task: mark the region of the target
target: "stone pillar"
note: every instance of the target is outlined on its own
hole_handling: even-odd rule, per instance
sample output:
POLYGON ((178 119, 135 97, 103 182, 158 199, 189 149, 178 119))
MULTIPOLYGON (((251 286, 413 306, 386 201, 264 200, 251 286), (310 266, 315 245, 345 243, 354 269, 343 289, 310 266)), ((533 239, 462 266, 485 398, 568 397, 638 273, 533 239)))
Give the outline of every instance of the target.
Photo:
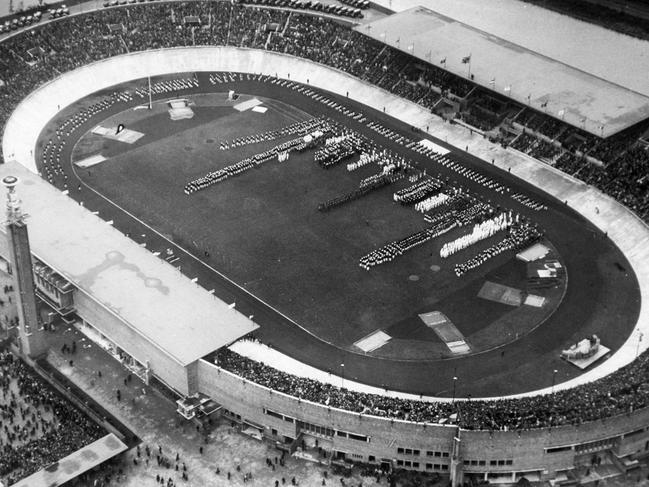
POLYGON ((6 176, 1 183, 8 189, 7 198, 7 221, 6 225, 9 250, 13 272, 16 294, 15 292, 19 323, 19 347, 21 352, 32 358, 37 358, 44 355, 47 351, 47 342, 44 330, 39 318, 36 300, 31 253, 27 227, 24 216, 20 208, 20 202, 15 195, 15 187, 18 183, 18 179, 12 176, 6 176))

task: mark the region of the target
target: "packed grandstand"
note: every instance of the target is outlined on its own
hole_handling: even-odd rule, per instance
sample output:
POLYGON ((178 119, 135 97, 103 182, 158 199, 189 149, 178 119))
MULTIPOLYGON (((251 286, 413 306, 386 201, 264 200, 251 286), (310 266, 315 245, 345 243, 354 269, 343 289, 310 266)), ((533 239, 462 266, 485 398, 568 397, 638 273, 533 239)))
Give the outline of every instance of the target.
MULTIPOLYGON (((435 88, 463 97, 473 89, 471 83, 434 66, 422 66, 407 55, 388 46, 384 46, 333 20, 294 12, 256 8, 225 2, 176 2, 113 8, 76 16, 46 24, 16 35, 0 43, 1 58, 6 65, 1 112, 3 125, 21 99, 56 75, 97 60, 131 51, 179 46, 204 45, 228 45, 273 50, 306 58, 340 69, 429 108, 442 97, 435 88), (178 24, 184 16, 198 16, 208 28, 194 31, 178 24), (283 34, 267 31, 269 24, 281 24, 283 34), (23 62, 32 50, 41 48, 29 63, 23 62), (119 32, 111 34, 110 25, 121 25, 119 32), (319 42, 321 38, 331 39, 328 43, 319 42), (321 35, 308 35, 315 30, 321 35)), ((460 413, 458 422, 464 427, 476 429, 516 429, 575 423, 631 411, 647 405, 646 385, 647 357, 643 357, 606 379, 549 397, 489 402, 470 401, 447 405, 374 398, 362 400, 353 393, 297 380, 258 364, 247 363, 244 359, 225 361, 238 373, 255 370, 250 377, 291 394, 344 408, 353 404, 360 412, 385 415, 416 421, 434 422, 435 418, 447 417, 456 407, 460 413)), ((539 138, 523 134, 514 140, 514 146, 539 157, 558 152, 554 165, 611 195, 646 219, 649 211, 649 193, 645 190, 649 180, 640 176, 648 166, 649 154, 637 138, 648 128, 645 122, 609 140, 599 139, 546 115, 520 107, 512 107, 513 119, 530 131, 563 143, 562 147, 553 146, 539 138), (601 161, 602 165, 585 161, 586 155, 601 161), (576 138, 580 141, 576 146, 565 143, 576 138)), ((497 122, 481 115, 484 105, 497 102, 491 93, 474 94, 467 121, 486 129, 493 128, 497 122)))
POLYGON ((460 120, 488 132, 506 123, 525 127, 522 134, 503 130, 492 135, 501 142, 552 164, 556 167, 591 184, 620 201, 644 219, 649 211, 648 178, 642 177, 649 161, 645 144, 639 140, 649 126, 645 121, 607 139, 599 138, 548 115, 517 104, 500 95, 476 88, 470 81, 431 64, 424 65, 418 60, 392 47, 380 43, 329 18, 222 2, 192 2, 128 6, 103 10, 54 21, 10 37, 0 44, 1 57, 5 66, 1 116, 3 125, 19 101, 41 84, 57 75, 93 61, 132 51, 180 46, 205 45, 226 45, 271 50, 309 59, 339 69, 432 110, 446 92, 463 99, 471 92, 467 109, 460 113, 460 120), (182 18, 197 16, 206 28, 195 29, 182 25, 182 18), (280 31, 272 31, 271 26, 282 26, 280 31), (328 43, 319 42, 322 38, 331 39, 328 43))
MULTIPOLYGON (((475 85, 432 64, 424 64, 405 53, 352 30, 349 25, 330 18, 228 2, 166 2, 112 7, 50 22, 16 34, 0 42, 1 87, 0 112, 2 128, 19 102, 37 88, 60 74, 95 61, 129 52, 180 46, 225 45, 274 51, 304 58, 336 68, 432 110, 439 106, 443 97, 451 95, 467 101, 467 108, 458 113, 458 119, 501 144, 510 146, 543 161, 596 187, 628 207, 646 222, 649 217, 649 155, 642 137, 649 127, 649 122, 643 122, 609 138, 603 139, 475 85), (202 28, 195 29, 182 23, 184 18, 198 18, 202 28)), ((357 392, 288 374, 223 348, 215 356, 217 365, 258 384, 305 400, 358 413, 426 423, 436 423, 458 414, 453 421, 462 428, 473 430, 523 430, 581 423, 631 412, 649 406, 649 352, 642 353, 635 361, 603 379, 549 395, 491 401, 465 400, 434 402, 407 400, 357 392)), ((15 454, 9 445, 2 445, 9 458, 15 454)))

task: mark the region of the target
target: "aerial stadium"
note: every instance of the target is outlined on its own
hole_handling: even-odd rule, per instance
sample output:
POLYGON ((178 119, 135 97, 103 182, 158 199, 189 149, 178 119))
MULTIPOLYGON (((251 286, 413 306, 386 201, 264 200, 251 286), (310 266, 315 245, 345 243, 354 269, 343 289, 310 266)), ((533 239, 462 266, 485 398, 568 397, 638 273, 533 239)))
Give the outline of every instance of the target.
POLYGON ((306 4, 267 5, 223 2, 157 2, 102 6, 16 32, 0 42, 4 63, 2 163, 0 173, 8 192, 7 236, 0 245, 4 268, 17 274, 20 290, 33 288, 40 313, 21 303, 20 323, 13 328, 16 349, 33 360, 46 355, 57 323, 71 324, 144 382, 164 389, 177 400, 178 414, 188 421, 213 413, 292 455, 307 457, 313 449, 328 463, 370 465, 384 471, 409 470, 436 474, 458 486, 468 482, 569 481, 580 467, 612 464, 621 471, 634 467, 649 449, 646 373, 647 214, 645 134, 649 128, 649 96, 640 90, 420 6, 397 12, 367 11, 361 23, 357 7, 310 11, 306 4), (33 277, 19 271, 27 227, 33 277))

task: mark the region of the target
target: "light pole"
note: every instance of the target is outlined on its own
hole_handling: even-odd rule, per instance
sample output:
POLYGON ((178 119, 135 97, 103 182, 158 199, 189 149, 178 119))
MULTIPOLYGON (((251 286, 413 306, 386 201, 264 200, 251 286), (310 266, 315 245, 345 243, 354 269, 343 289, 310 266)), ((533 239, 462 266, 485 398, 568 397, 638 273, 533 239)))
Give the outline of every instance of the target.
POLYGON ((641 342, 643 338, 643 333, 641 332, 639 332, 638 340, 636 350, 636 358, 638 357, 639 353, 639 347, 640 349, 641 342))
POLYGON ((454 376, 453 379, 453 391, 452 400, 452 404, 454 404, 455 400, 456 390, 457 376, 454 376))
POLYGON ((552 384, 551 393, 554 394, 554 390, 555 384, 556 379, 557 369, 554 369, 553 372, 552 380, 552 384))
POLYGON ((342 373, 341 374, 341 389, 344 389, 344 380, 345 374, 344 376, 345 368, 344 370, 345 365, 346 364, 342 363, 340 364, 342 373))

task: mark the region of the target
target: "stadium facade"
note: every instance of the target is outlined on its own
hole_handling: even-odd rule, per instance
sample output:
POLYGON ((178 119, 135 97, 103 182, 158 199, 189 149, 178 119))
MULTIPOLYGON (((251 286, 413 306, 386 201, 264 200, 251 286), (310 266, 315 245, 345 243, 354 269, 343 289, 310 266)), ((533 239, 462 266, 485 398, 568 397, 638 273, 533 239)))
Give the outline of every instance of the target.
MULTIPOLYGON (((202 358, 253 330, 257 326, 99 218, 62 194, 17 162, 0 166, 0 177, 17 176, 25 183, 18 191, 30 216, 29 226, 35 265, 35 284, 38 296, 65 319, 76 313, 87 333, 146 379, 156 377, 183 397, 202 393, 222 405, 222 415, 243 425, 291 452, 303 442, 315 441, 335 459, 368 463, 387 468, 402 468, 447 474, 457 486, 464 478, 503 478, 554 479, 578 465, 592 462, 602 455, 621 465, 632 463, 635 455, 649 451, 649 408, 602 420, 574 425, 519 431, 466 430, 453 425, 419 423, 354 413, 317 404, 265 388, 224 370, 202 358), (169 311, 168 303, 181 303, 191 294, 187 306, 196 311, 197 303, 211 314, 188 321, 186 313, 150 317, 151 310, 169 311), (148 279, 142 279, 123 263, 137 266, 148 279), (128 293, 118 293, 127 279, 128 293), (215 336, 208 333, 208 328, 220 330, 215 336), (100 263, 107 265, 95 272, 100 263)), ((31 150, 42 127, 56 114, 57 107, 120 81, 118 75, 131 79, 155 73, 155 69, 190 71, 208 63, 210 69, 231 69, 243 72, 293 72, 293 80, 326 68, 285 56, 233 49, 224 57, 220 51, 199 50, 195 57, 182 50, 125 56, 125 69, 114 69, 115 59, 74 71, 76 91, 58 91, 56 84, 67 85, 72 79, 63 77, 32 94, 11 118, 3 139, 3 150, 35 171, 31 150)), ((341 94, 349 90, 367 98, 367 105, 377 104, 360 81, 348 79, 336 87, 341 94)), ((409 104, 395 99, 387 111, 394 113, 402 106, 405 120, 419 126, 423 123, 409 104)), ((7 239, 0 239, 0 255, 8 261, 13 261, 7 239)))

